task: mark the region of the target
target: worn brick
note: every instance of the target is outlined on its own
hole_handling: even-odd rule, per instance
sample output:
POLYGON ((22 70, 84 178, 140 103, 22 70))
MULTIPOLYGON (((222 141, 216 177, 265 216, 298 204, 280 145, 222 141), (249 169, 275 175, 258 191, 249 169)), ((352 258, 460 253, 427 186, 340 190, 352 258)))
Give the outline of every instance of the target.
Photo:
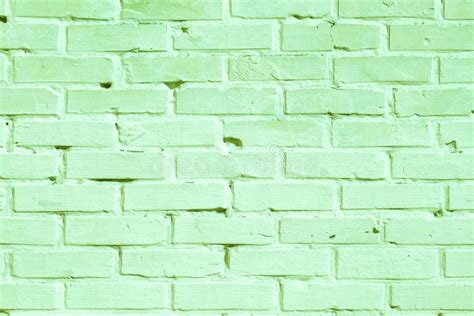
POLYGON ((435 9, 434 0, 418 0, 414 2, 410 0, 384 1, 385 0, 359 0, 356 6, 352 0, 339 0, 339 13, 341 17, 366 18, 433 18, 435 9))
POLYGON ((33 218, 35 217, 0 217, 0 244, 35 245, 54 245, 58 234, 58 223, 55 218, 49 217, 33 218))
POLYGON ((460 148, 467 148, 474 147, 474 121, 470 120, 464 121, 455 121, 445 122, 440 124, 440 140, 442 144, 447 145, 452 145, 455 149, 460 148))
POLYGON ((15 283, 11 282, 3 282, 0 285, 0 308, 5 310, 24 309, 48 310, 51 309, 59 308, 60 304, 60 288, 59 284, 43 283, 15 283))
POLYGON ((315 18, 316 17, 322 17, 330 14, 331 10, 330 1, 324 0, 262 0, 258 1, 248 0, 233 0, 231 3, 231 11, 233 16, 247 18, 283 18, 291 16, 300 18, 301 17, 315 18))
POLYGON ((0 178, 5 179, 43 179, 57 176, 59 163, 58 156, 54 154, 28 154, 2 153, 0 156, 0 178))
POLYGON ((444 83, 453 83, 474 82, 474 73, 471 71, 466 71, 466 69, 474 69, 474 58, 470 57, 446 57, 440 59, 440 81, 444 83))
POLYGON ((446 267, 445 265, 446 277, 474 277, 474 265, 472 264, 474 260, 474 250, 470 249, 453 249, 451 250, 446 250, 445 257, 446 267))
POLYGON ((99 1, 91 0, 12 0, 12 9, 15 16, 26 17, 66 17, 84 19, 110 19, 115 16, 117 9, 117 2, 113 0, 103 0, 99 1))
POLYGON ((0 88, 0 115, 16 115, 33 114, 37 115, 48 114, 57 114, 58 110, 58 96, 52 91, 48 89, 22 88, 0 88))
POLYGON ((191 3, 186 0, 170 0, 150 1, 146 2, 133 0, 124 0, 123 2, 122 17, 143 20, 215 20, 222 19, 222 0, 196 0, 191 3))
POLYGON ((457 20, 464 19, 470 20, 474 19, 474 1, 470 0, 445 0, 444 5, 444 15, 445 19, 453 20, 457 20))
POLYGON ((474 184, 454 184, 449 186, 449 210, 466 210, 470 209, 474 210, 474 184))
POLYGON ((42 50, 56 50, 58 43, 58 29, 57 25, 53 24, 0 24, 0 49, 19 49, 42 50))

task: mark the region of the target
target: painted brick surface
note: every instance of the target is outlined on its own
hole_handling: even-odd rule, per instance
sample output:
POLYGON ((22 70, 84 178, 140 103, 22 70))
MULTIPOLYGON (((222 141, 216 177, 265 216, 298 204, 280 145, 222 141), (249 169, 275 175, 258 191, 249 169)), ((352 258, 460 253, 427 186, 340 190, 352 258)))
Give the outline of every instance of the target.
POLYGON ((0 316, 448 316, 472 316, 474 312, 474 0, 0 0, 0 316))

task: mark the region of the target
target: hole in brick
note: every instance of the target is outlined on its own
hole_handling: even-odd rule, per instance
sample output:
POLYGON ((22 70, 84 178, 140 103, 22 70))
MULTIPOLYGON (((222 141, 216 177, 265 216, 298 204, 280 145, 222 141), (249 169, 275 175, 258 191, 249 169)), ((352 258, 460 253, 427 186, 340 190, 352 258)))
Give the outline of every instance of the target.
POLYGON ((223 142, 224 140, 224 143, 232 144, 238 147, 243 147, 243 144, 241 139, 232 137, 224 137, 223 142))
POLYGON ((71 146, 55 146, 55 149, 60 150, 67 150, 71 148, 71 146))
POLYGON ((8 20, 7 16, 0 16, 0 23, 7 23, 8 21, 8 20))
POLYGON ((329 236, 330 239, 334 239, 336 236, 334 233, 333 235, 329 236))
POLYGON ((181 31, 186 34, 188 34, 189 30, 189 27, 181 27, 181 31))
POLYGON ((182 81, 183 80, 177 80, 179 81, 164 82, 165 85, 170 89, 174 89, 179 87, 186 82, 182 81))
POLYGON ((378 234, 380 231, 375 227, 373 227, 372 232, 374 234, 378 234))
POLYGON ((105 89, 107 89, 111 88, 112 84, 111 82, 106 82, 98 84, 101 85, 99 86, 105 89))
POLYGON ((443 215, 442 211, 440 210, 439 210, 434 213, 432 214, 436 217, 442 217, 443 215))

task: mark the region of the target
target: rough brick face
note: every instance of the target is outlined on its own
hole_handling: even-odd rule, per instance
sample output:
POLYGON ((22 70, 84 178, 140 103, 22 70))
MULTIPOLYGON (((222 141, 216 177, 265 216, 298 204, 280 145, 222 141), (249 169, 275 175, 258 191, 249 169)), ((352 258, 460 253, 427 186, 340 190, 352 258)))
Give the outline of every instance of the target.
POLYGON ((473 316, 474 267, 474 0, 0 0, 0 316, 473 316))

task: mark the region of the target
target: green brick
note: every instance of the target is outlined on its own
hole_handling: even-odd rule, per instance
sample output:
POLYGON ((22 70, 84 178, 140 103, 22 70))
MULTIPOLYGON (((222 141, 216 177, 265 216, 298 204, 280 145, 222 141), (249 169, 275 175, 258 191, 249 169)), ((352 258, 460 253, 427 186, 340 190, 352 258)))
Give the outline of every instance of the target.
POLYGON ((474 250, 470 249, 460 250, 450 249, 452 250, 446 250, 445 257, 446 267, 445 265, 446 277, 474 277, 474 265, 472 264, 474 260, 474 250))
POLYGON ((166 107, 168 100, 168 90, 138 89, 123 89, 117 90, 113 90, 69 90, 67 93, 67 112, 70 113, 155 113, 165 113, 166 107))
POLYGON ((53 50, 57 49, 58 39, 58 26, 53 24, 0 24, 0 49, 20 49, 43 50, 53 50))
POLYGON ((301 56, 296 55, 292 56, 271 56, 255 57, 257 56, 232 58, 229 63, 229 79, 233 81, 264 81, 287 80, 321 80, 326 78, 327 61, 325 57, 317 56, 301 56))
POLYGON ((91 0, 12 0, 12 9, 15 16, 26 17, 66 17, 84 19, 110 19, 115 16, 118 8, 116 0, 103 0, 99 1, 91 0))
POLYGON ((60 304, 60 288, 59 284, 43 283, 21 283, 3 282, 0 285, 0 308, 4 310, 23 309, 29 309, 46 310, 59 308, 60 304))
POLYGON ((239 181, 234 183, 233 189, 234 195, 234 206, 237 210, 244 211, 263 211, 269 209, 275 211, 302 211, 325 210, 332 210, 334 207, 336 195, 334 186, 330 185, 311 182, 249 182, 239 181))
POLYGON ((381 45, 381 31, 380 27, 373 25, 344 24, 336 24, 331 29, 331 36, 334 44, 334 48, 349 51, 353 51, 375 49, 379 48, 381 45))
POLYGON ((347 178, 370 179, 381 179, 387 176, 388 160, 385 154, 380 153, 346 152, 336 151, 332 152, 324 151, 313 152, 302 151, 298 152, 288 152, 286 155, 286 176, 292 178, 347 178))
POLYGON ((263 146, 270 148, 280 146, 321 146, 326 132, 324 127, 321 121, 304 119, 297 121, 285 120, 231 121, 224 122, 224 138, 232 138, 240 140, 243 146, 263 146))
POLYGON ((7 59, 5 55, 0 55, 0 81, 3 82, 6 80, 6 70, 5 70, 7 66, 7 59))
POLYGON ((474 210, 474 184, 470 184, 456 184, 450 185, 449 190, 449 210, 474 210))
POLYGON ((232 3, 231 10, 233 16, 245 18, 283 18, 291 16, 300 17, 322 17, 330 14, 331 10, 330 1, 324 0, 262 0, 258 1, 248 0, 232 0, 231 5, 232 3))
POLYGON ((205 283, 197 282, 179 282, 175 284, 174 301, 174 308, 181 310, 233 310, 237 309, 244 310, 265 310, 272 309, 275 304, 276 292, 275 283, 268 281, 253 282, 249 281, 244 282, 240 281, 213 281, 205 283))
POLYGON ((10 154, 6 153, 4 154, 0 154, 0 178, 5 179, 43 179, 57 176, 58 172, 58 164, 59 166, 58 156, 53 154, 10 154))
POLYGON ((19 146, 58 146, 91 147, 114 146, 118 141, 115 127, 113 122, 102 121, 72 120, 63 120, 59 121, 22 121, 14 125, 14 135, 15 143, 19 146))
POLYGON ((98 52, 121 51, 165 51, 167 47, 167 29, 165 25, 150 24, 148 25, 139 25, 123 24, 121 25, 86 25, 68 26, 67 33, 68 51, 77 52, 98 52))
POLYGON ((230 271, 232 274, 246 276, 279 276, 283 275, 288 276, 321 276, 328 275, 330 271, 331 252, 327 249, 313 249, 309 250, 305 249, 279 248, 251 248, 239 247, 230 249, 230 271))
POLYGON ((474 50, 474 45, 471 40, 474 36, 474 26, 464 26, 448 27, 421 25, 414 26, 404 25, 390 26, 390 50, 445 50, 453 51, 474 50))
POLYGON ((339 13, 341 17, 366 18, 406 18, 404 17, 413 18, 434 18, 435 5, 433 0, 416 0, 418 1, 406 0, 389 1, 379 0, 358 0, 356 6, 353 0, 339 0, 339 13))
POLYGON ((215 20, 222 19, 222 0, 195 0, 191 3, 186 0, 171 0, 149 1, 123 0, 122 18, 128 18, 144 20, 215 20))
POLYGON ((444 5, 444 15, 445 19, 453 20, 457 20, 464 19, 470 20, 474 19, 474 1, 470 0, 445 0, 444 5))
POLYGON ((474 287, 472 284, 454 283, 447 283, 445 284, 402 284, 392 285, 391 304, 397 306, 401 309, 421 310, 426 309, 469 310, 474 309, 474 302, 472 299, 472 294, 474 291, 474 287))
POLYGON ((274 240, 275 228, 274 219, 267 217, 227 217, 210 215, 192 217, 182 216, 178 216, 174 217, 174 243, 201 244, 246 244, 250 245, 269 244, 274 240))
POLYGON ((13 275, 18 277, 27 278, 59 278, 106 277, 110 277, 114 270, 116 257, 112 251, 108 250, 61 250, 57 251, 25 251, 15 252, 13 256, 13 275))
POLYGON ((446 89, 444 90, 403 91, 401 91, 395 94, 396 102, 396 113, 400 116, 410 116, 415 115, 424 116, 447 115, 469 115, 474 109, 474 90, 462 89, 446 89))
POLYGON ((331 25, 327 23, 315 24, 300 24, 302 23, 295 24, 283 24, 282 41, 282 50, 287 51, 328 51, 334 49, 334 43, 331 34, 331 25))
POLYGON ((0 102, 2 105, 0 108, 0 115, 14 115, 33 114, 37 115, 46 114, 57 114, 58 110, 58 96, 52 91, 48 89, 24 88, 0 88, 0 102))
POLYGON ((393 153, 392 160, 393 178, 429 179, 444 180, 457 179, 474 179, 474 168, 471 167, 474 165, 474 155, 467 153, 458 154, 436 153, 414 153, 393 153))
POLYGON ((59 223, 52 217, 43 217, 39 218, 27 217, 0 217, 0 244, 23 245, 54 245, 57 237, 57 230, 59 223))
POLYGON ((386 241, 397 244, 446 245, 470 245, 474 243, 473 228, 473 221, 467 218, 461 219, 452 218, 450 219, 415 219, 401 219, 388 221, 385 226, 385 231, 386 241))
POLYGON ((440 140, 442 144, 447 145, 452 144, 456 146, 456 148, 465 148, 474 147, 474 121, 452 121, 450 122, 440 123, 440 140))
POLYGON ((79 216, 74 217, 70 216, 66 218, 65 242, 70 245, 141 245, 156 244, 167 239, 168 224, 166 220, 160 217, 132 216, 79 216))
POLYGON ((17 56, 14 62, 15 82, 20 83, 50 82, 65 83, 80 83, 109 82, 113 80, 113 67, 112 62, 109 58, 91 57, 82 58, 78 57, 69 57, 17 56))
POLYGON ((242 88, 238 87, 232 88, 221 88, 188 88, 180 89, 177 93, 177 105, 176 112, 182 114, 271 114, 275 113, 278 103, 278 97, 275 89, 265 88, 242 88))
POLYGON ((160 282, 136 282, 107 282, 72 283, 66 284, 66 289, 65 302, 66 308, 73 309, 79 309, 83 308, 90 309, 152 309, 164 308, 168 305, 169 293, 168 284, 160 282))
POLYGON ((158 179, 164 177, 164 155, 161 153, 146 152, 148 153, 124 152, 107 152, 101 151, 99 152, 69 152, 66 156, 67 167, 66 174, 67 178, 76 179, 158 179))
POLYGON ((272 46, 272 24, 254 24, 250 25, 246 24, 233 24, 231 25, 212 25, 200 26, 198 25, 189 27, 186 31, 174 37, 174 48, 178 50, 242 50, 251 49, 255 50, 262 49, 270 49, 272 46))
POLYGON ((379 235, 380 227, 373 218, 361 217, 363 218, 286 218, 281 220, 280 227, 280 238, 282 243, 323 243, 344 244, 348 243, 363 244, 371 244, 378 243, 380 238, 379 235))
POLYGON ((126 145, 139 147, 168 146, 214 146, 217 142, 217 122, 208 119, 202 120, 179 119, 181 120, 150 120, 146 121, 142 120, 138 121, 119 121, 120 141, 126 145))
POLYGON ((378 248, 341 248, 337 250, 337 278, 342 279, 428 279, 438 277, 439 264, 438 250, 409 248, 378 248))
POLYGON ((124 192, 125 197, 124 205, 124 209, 130 211, 164 210, 199 210, 225 208, 226 206, 227 185, 221 182, 209 183, 171 183, 126 185, 124 192))
POLYGON ((440 59, 440 81, 444 83, 465 83, 474 82, 474 73, 471 71, 466 71, 466 69, 474 69, 474 58, 470 57, 446 57, 440 59))
POLYGON ((210 249, 203 247, 199 248, 162 249, 150 250, 141 249, 137 250, 122 250, 122 264, 121 273, 126 274, 150 277, 203 277, 222 274, 224 262, 224 251, 217 249, 210 249))
POLYGON ((440 209, 443 195, 441 186, 429 184, 359 184, 348 184, 343 186, 342 208, 345 209, 433 209, 440 209))
POLYGON ((349 57, 339 58, 335 60, 335 78, 337 82, 346 83, 383 82, 404 83, 420 83, 429 82, 431 78, 431 68, 432 61, 430 58, 416 57, 395 57, 397 56, 387 57, 349 57))
POLYGON ((300 89, 296 90, 288 90, 286 93, 286 113, 291 114, 346 114, 381 115, 384 113, 385 101, 385 94, 379 91, 350 89, 346 90, 325 89, 300 89))
POLYGON ((5 15, 6 13, 6 3, 5 1, 7 0, 0 0, 0 13, 1 15, 5 15))
POLYGON ((84 185, 64 184, 66 185, 32 185, 19 185, 15 186, 15 210, 22 212, 101 212, 114 210, 114 199, 115 191, 112 186, 84 185))
POLYGON ((351 120, 338 120, 333 122, 333 144, 337 147, 427 147, 432 145, 432 131, 429 124, 423 121, 405 121, 369 120, 363 119, 357 120, 353 119, 351 120))
POLYGON ((247 152, 232 152, 228 154, 224 154, 217 152, 184 152, 177 155, 177 175, 181 178, 234 178, 238 177, 261 178, 273 178, 276 174, 276 155, 268 152, 247 152))
POLYGON ((223 78, 221 69, 222 65, 221 58, 217 56, 196 56, 192 57, 180 56, 175 57, 130 57, 124 59, 127 76, 127 80, 132 83, 166 82, 185 81, 183 82, 192 81, 204 82, 207 81, 219 81, 223 78))
POLYGON ((288 311, 294 310, 333 309, 349 309, 353 310, 364 309, 381 309, 384 305, 384 285, 380 284, 360 283, 343 283, 327 284, 314 282, 286 281, 283 284, 283 310, 288 311))

